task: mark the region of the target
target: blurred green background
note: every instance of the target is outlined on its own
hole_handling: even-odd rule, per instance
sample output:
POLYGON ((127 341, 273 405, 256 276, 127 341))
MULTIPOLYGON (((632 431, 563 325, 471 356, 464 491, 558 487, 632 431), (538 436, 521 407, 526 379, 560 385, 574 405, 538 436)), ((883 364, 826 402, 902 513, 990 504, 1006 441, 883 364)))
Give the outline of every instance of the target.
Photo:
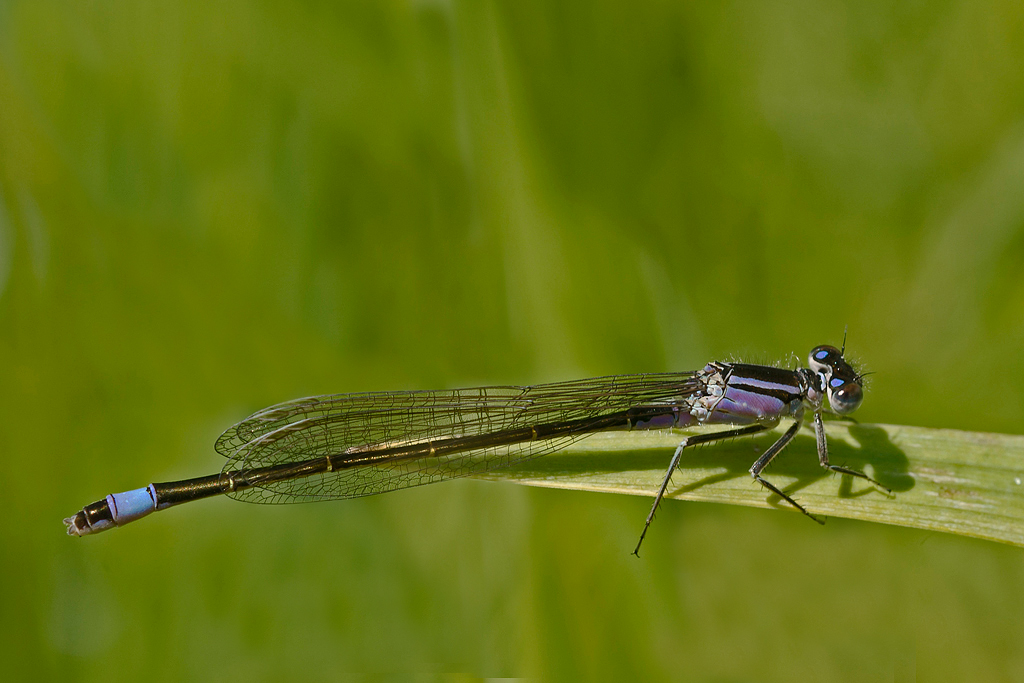
POLYGON ((840 339, 873 375, 860 420, 1015 433, 1024 429, 1024 6, 1011 1, 703 3, 365 1, 361 2, 0 2, 0 465, 6 518, 0 526, 0 658, 5 680, 299 680, 512 677, 559 680, 898 681, 1024 680, 1024 550, 990 543, 835 519, 822 529, 792 513, 673 502, 664 505, 640 560, 629 556, 650 500, 463 481, 334 504, 273 507, 214 500, 173 510, 116 532, 85 539, 66 538, 60 519, 112 491, 218 471, 212 442, 231 423, 266 405, 308 394, 550 381, 601 374, 697 368, 714 358, 782 359, 840 339))

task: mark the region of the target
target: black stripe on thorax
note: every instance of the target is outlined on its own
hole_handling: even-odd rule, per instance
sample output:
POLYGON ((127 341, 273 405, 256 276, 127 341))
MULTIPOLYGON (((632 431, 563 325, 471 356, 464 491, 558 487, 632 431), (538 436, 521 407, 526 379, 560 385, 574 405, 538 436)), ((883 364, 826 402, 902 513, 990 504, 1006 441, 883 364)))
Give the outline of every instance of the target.
POLYGON ((731 364, 732 371, 727 381, 728 386, 773 397, 785 403, 804 399, 804 394, 798 373, 794 371, 770 366, 747 364, 731 364))

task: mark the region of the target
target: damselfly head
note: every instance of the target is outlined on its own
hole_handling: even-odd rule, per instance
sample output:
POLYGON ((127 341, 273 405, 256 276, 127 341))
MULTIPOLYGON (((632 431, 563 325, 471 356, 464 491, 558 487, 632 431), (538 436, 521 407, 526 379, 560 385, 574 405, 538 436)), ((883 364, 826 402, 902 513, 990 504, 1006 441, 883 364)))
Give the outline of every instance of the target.
POLYGON ((845 415, 856 410, 862 402, 863 396, 862 379, 845 359, 843 351, 832 346, 822 345, 813 349, 809 356, 809 364, 812 370, 820 374, 824 379, 830 406, 836 414, 845 415))

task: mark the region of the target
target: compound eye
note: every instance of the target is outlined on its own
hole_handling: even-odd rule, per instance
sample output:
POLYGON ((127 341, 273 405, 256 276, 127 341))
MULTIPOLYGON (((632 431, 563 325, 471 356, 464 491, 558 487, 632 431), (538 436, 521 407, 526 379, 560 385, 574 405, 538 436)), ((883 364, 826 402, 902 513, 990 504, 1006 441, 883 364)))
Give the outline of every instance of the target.
POLYGON ((811 369, 817 372, 821 372, 833 369, 841 362, 843 362, 843 356, 840 350, 832 346, 826 345, 815 347, 811 352, 808 361, 811 369))
POLYGON ((863 398, 863 393, 862 388, 858 382, 854 381, 842 381, 834 378, 829 384, 829 402, 833 410, 840 415, 845 415, 851 413, 857 409, 861 403, 863 398))

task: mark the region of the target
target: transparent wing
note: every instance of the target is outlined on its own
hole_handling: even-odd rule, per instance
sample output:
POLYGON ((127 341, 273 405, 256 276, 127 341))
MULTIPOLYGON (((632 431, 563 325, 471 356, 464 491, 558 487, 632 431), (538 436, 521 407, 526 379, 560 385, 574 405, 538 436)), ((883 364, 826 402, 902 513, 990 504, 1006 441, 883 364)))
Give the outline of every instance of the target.
MULTIPOLYGON (((675 403, 695 390, 694 372, 613 376, 533 386, 500 386, 453 390, 348 394, 298 399, 261 410, 227 430, 216 442, 216 450, 228 459, 224 472, 306 461, 317 457, 357 453, 385 447, 445 438, 485 435, 512 429, 591 418, 643 406, 675 403)), ((550 438, 493 446, 413 459, 392 459, 302 478, 271 482, 227 494, 236 499, 262 503, 285 503, 358 497, 420 485, 507 466, 523 460, 559 450, 589 434, 573 433, 550 438)))

